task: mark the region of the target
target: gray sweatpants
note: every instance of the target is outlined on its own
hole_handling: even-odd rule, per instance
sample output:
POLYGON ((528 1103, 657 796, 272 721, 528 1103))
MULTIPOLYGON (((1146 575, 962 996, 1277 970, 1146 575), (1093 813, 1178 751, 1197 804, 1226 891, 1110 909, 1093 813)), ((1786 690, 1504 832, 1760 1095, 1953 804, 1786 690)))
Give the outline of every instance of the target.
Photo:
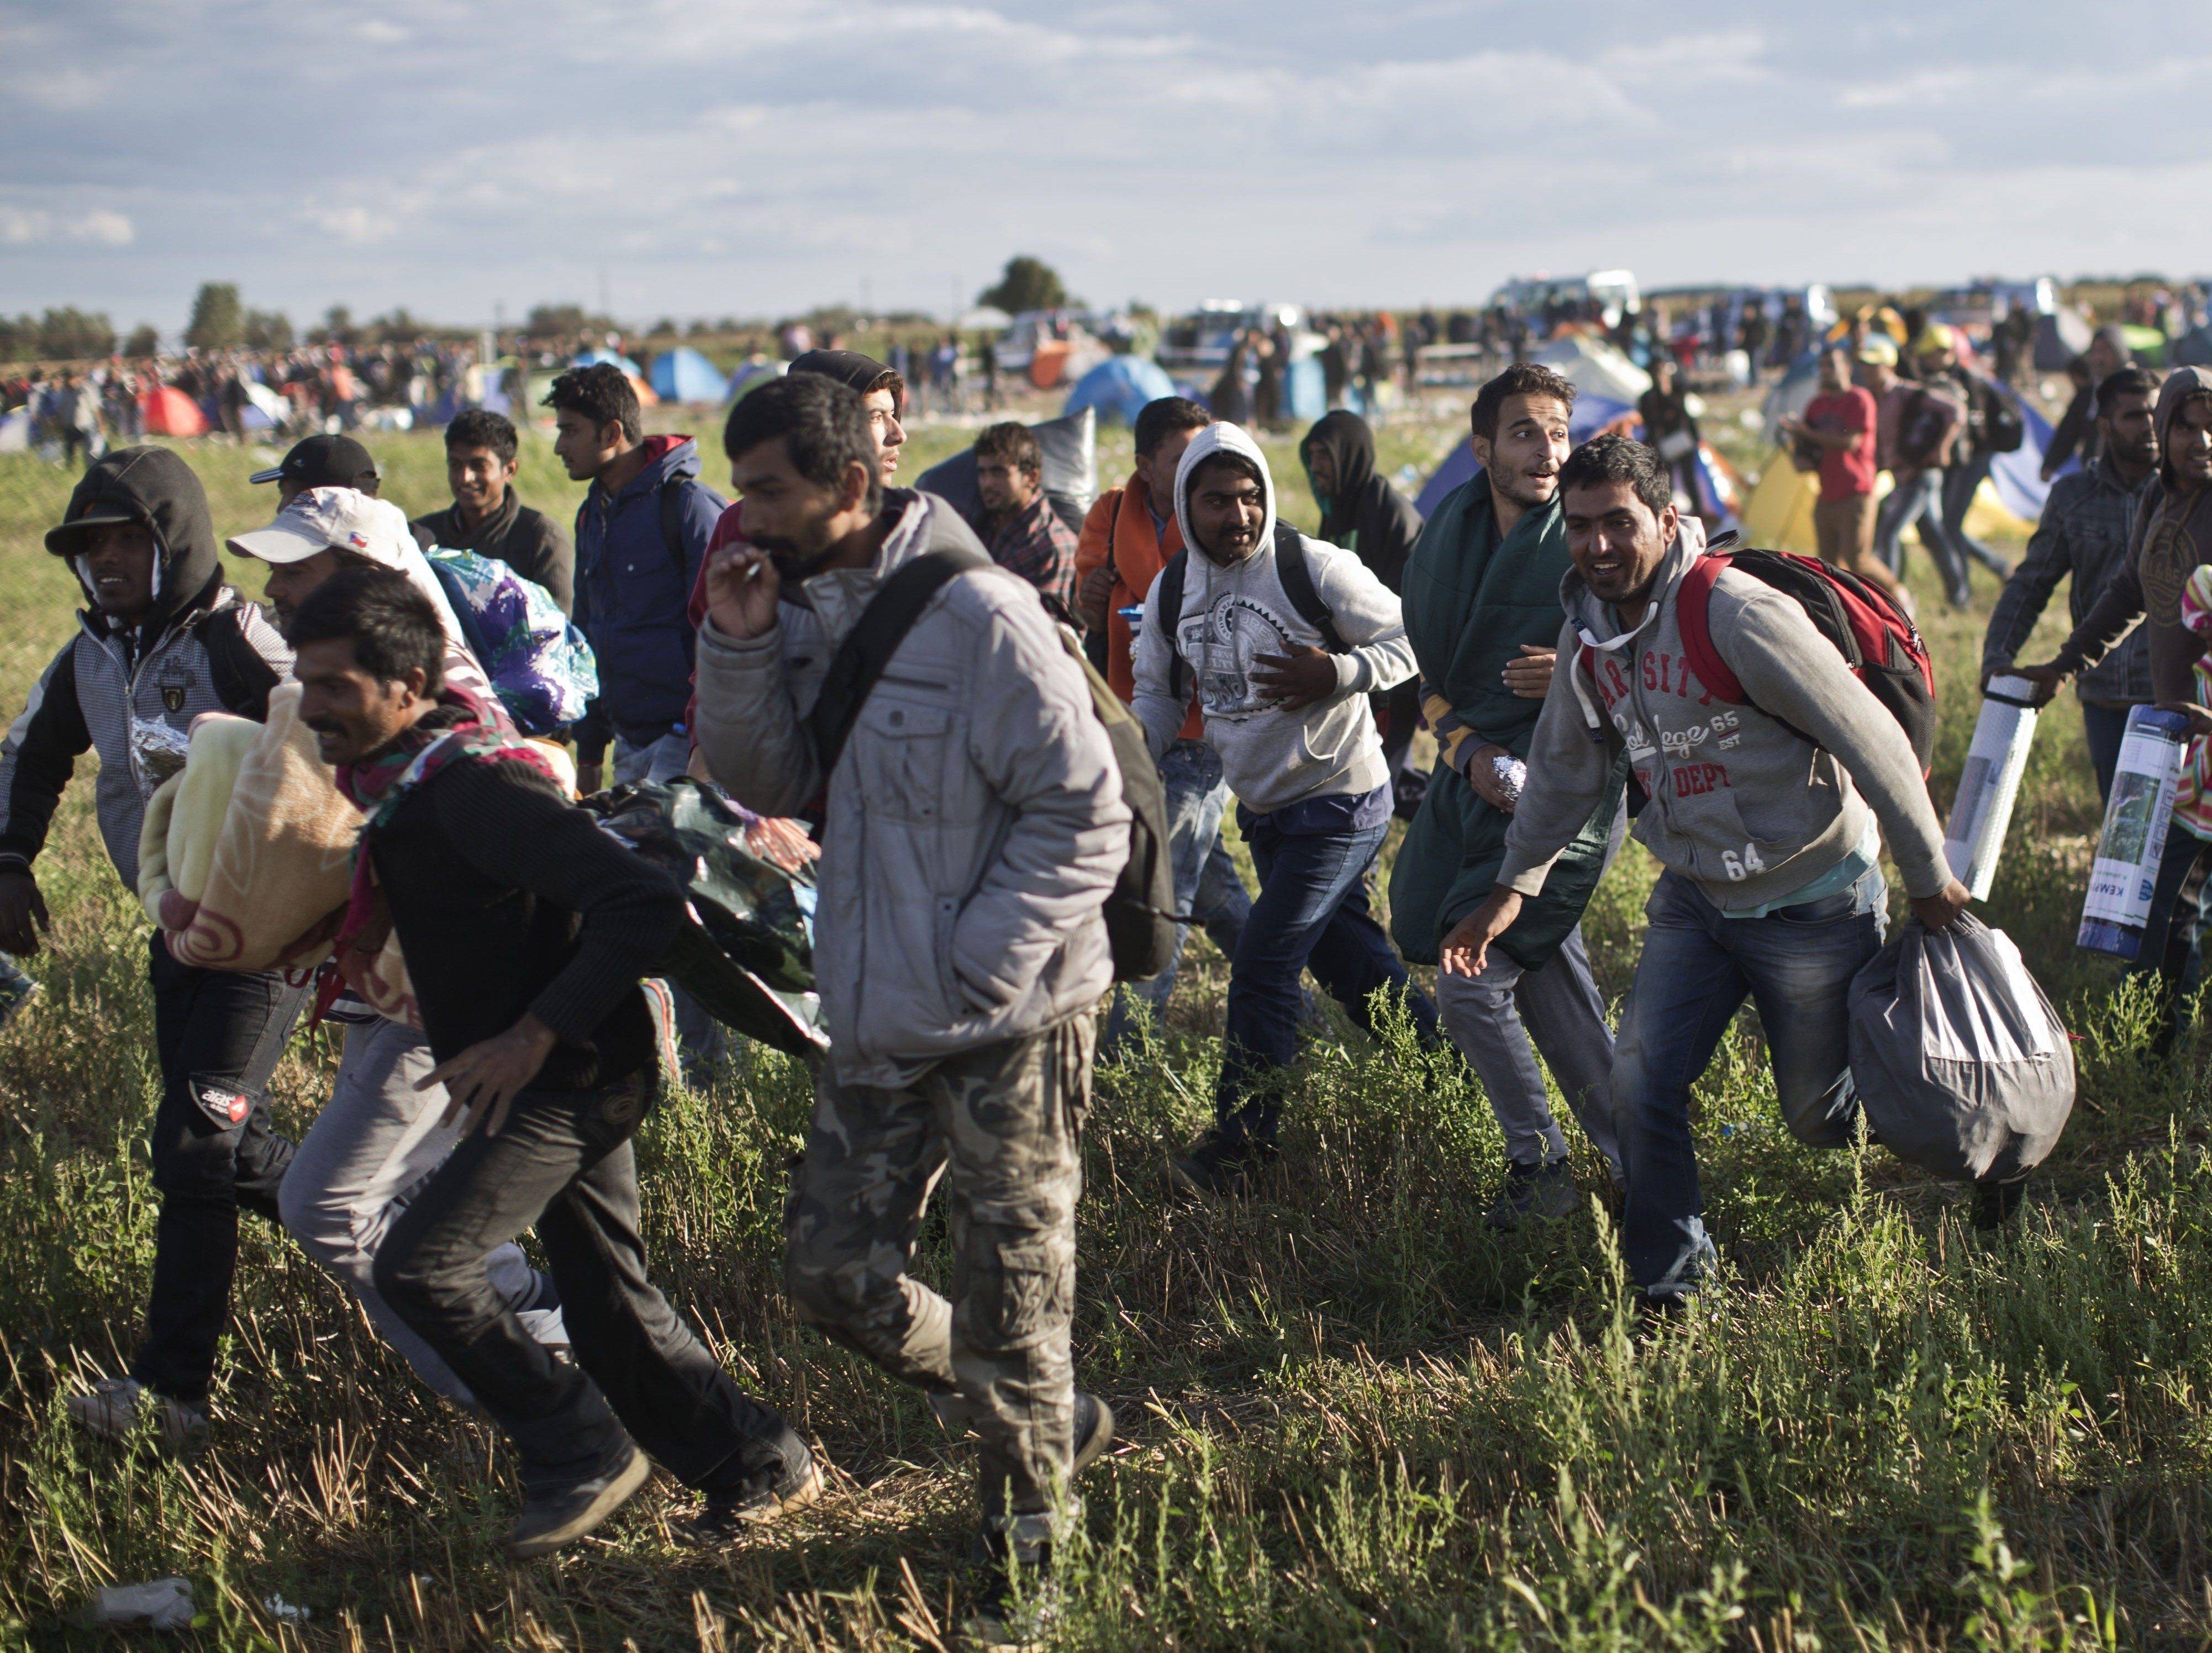
POLYGON ((1611 1114, 1610 1086, 1613 1043, 1578 924, 1542 969, 1527 972, 1493 946, 1482 972, 1474 978, 1438 972, 1437 996, 1441 1025, 1483 1082, 1504 1137, 1507 1156, 1516 1164, 1536 1166, 1567 1154, 1565 1139, 1550 1108, 1544 1075, 1535 1059, 1540 1051, 1586 1134, 1605 1159, 1616 1183, 1624 1175, 1611 1114))
MULTIPOLYGON (((330 1099, 301 1142, 278 1190, 283 1223, 308 1256, 356 1295, 378 1330, 434 1390, 465 1404, 474 1399, 459 1377, 386 1302, 373 1284, 375 1254, 414 1190, 442 1164, 459 1139, 459 1128, 439 1123, 448 1101, 442 1085, 425 1093, 415 1087, 436 1064, 422 1033, 398 1022, 380 1019, 346 1026, 343 1056, 330 1099)), ((509 1242, 486 1258, 492 1289, 517 1311, 537 1341, 555 1345, 568 1341, 560 1311, 535 1309, 541 1282, 520 1249, 509 1242)))

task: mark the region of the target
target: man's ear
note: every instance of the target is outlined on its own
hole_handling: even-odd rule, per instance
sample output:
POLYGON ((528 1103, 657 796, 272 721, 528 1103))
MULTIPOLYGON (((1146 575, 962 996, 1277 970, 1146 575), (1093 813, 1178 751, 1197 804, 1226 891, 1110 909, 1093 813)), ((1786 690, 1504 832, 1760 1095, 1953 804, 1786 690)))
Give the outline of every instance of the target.
POLYGON ((840 513, 860 509, 864 504, 872 478, 867 463, 858 458, 848 463, 844 481, 840 493, 840 513))
POLYGON ((1479 435, 1471 435, 1470 446, 1479 467, 1486 470, 1492 461, 1493 450, 1491 439, 1479 435))
POLYGON ((421 667, 409 667, 400 681, 410 701, 425 699, 430 698, 426 694, 428 675, 421 667))

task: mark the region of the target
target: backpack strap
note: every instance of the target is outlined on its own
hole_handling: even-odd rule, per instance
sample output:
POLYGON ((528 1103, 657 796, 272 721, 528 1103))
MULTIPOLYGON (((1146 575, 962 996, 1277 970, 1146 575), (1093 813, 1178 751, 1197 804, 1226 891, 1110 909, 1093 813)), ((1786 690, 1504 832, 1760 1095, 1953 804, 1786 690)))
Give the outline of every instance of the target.
POLYGON ((853 726, 877 681, 924 609, 942 587, 961 573, 996 566, 986 554, 955 545, 917 555, 886 578, 840 645, 827 669, 821 691, 807 719, 824 784, 841 755, 853 726))
POLYGON ((1165 564, 1157 583, 1158 599, 1154 606, 1155 624, 1170 648, 1170 692, 1179 703, 1187 699, 1193 687, 1190 665, 1180 655, 1176 638, 1183 602, 1188 554, 1187 548, 1179 551, 1165 564))
POLYGON ((1331 654, 1344 654, 1352 651, 1334 623, 1333 615, 1318 593, 1304 545, 1304 536, 1279 520, 1275 530, 1276 566, 1279 580, 1296 612, 1321 634, 1324 649, 1331 654))
POLYGON ((657 491, 657 509, 661 537, 674 567, 680 571, 685 566, 684 532, 684 504, 682 493, 682 477, 665 478, 657 491))
POLYGON ((1712 642, 1709 623, 1709 602, 1714 585, 1733 560, 1729 553, 1709 553, 1692 562, 1678 584, 1675 599, 1675 619, 1684 653, 1692 673, 1715 699, 1734 705, 1748 704, 1744 688, 1712 642))

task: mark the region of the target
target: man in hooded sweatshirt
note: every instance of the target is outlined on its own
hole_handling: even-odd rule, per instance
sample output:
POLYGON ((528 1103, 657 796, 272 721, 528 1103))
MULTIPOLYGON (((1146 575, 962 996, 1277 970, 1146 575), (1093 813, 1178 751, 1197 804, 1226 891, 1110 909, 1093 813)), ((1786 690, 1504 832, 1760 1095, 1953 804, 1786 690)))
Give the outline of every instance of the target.
POLYGON ((1148 592, 1138 634, 1133 707, 1157 759, 1177 739, 1194 696, 1205 711, 1205 738, 1219 757, 1262 886, 1233 956, 1214 1129, 1170 1168, 1177 1184, 1198 1192, 1236 1192, 1255 1166, 1276 1157, 1283 1089, 1294 1057, 1307 966, 1364 1031, 1374 1032, 1376 991, 1403 991, 1419 1037, 1433 1041, 1436 1014, 1369 911, 1365 881, 1392 815, 1389 769, 1364 697, 1406 681, 1414 666, 1398 598, 1353 554, 1278 524, 1273 481, 1260 446, 1237 425, 1217 422, 1193 438, 1178 467, 1174 506, 1185 546, 1148 592))
MULTIPOLYGON (((1404 568, 1422 530, 1422 518, 1411 502, 1376 470, 1376 444, 1371 428, 1356 414, 1340 409, 1325 415, 1305 435, 1299 451, 1322 515, 1317 537, 1352 552, 1394 595, 1401 592, 1404 568)), ((1421 716, 1419 681, 1412 679, 1370 699, 1382 736, 1385 759, 1395 782, 1404 766, 1421 716)))
MULTIPOLYGON (((1562 582, 1571 570, 1557 477, 1567 454, 1575 386, 1551 368, 1526 363, 1510 367, 1483 386, 1471 409, 1472 443, 1482 471, 1440 502, 1404 571, 1407 627, 1420 669, 1420 687, 1440 750, 1430 785, 1395 862, 1390 888, 1393 933, 1407 960, 1434 964, 1443 937, 1492 893, 1516 804, 1512 765, 1526 761, 1553 672, 1562 582)), ((1539 1050, 1616 1184, 1622 1179, 1609 1098, 1613 1043, 1579 929, 1579 916, 1618 845, 1621 778, 1616 774, 1536 899, 1528 904, 1478 976, 1444 972, 1437 981, 1442 1026, 1482 1081, 1504 1140, 1508 1178, 1489 1219, 1501 1229, 1571 1214, 1578 1205, 1565 1138, 1551 1111, 1539 1050)))
POLYGON ((1494 891, 1443 939, 1442 969, 1480 977, 1490 953, 1601 808, 1623 754, 1648 796, 1635 832, 1663 868, 1645 909, 1650 923, 1620 1026, 1613 1075, 1613 1120, 1628 1179, 1622 1236, 1626 1264, 1638 1290, 1662 1306, 1693 1291, 1715 1255, 1703 1226, 1688 1096, 1747 993, 1758 1007, 1784 1122, 1808 1146, 1844 1147, 1854 1139, 1859 1109, 1847 1063, 1847 995, 1852 978, 1881 946, 1887 895, 1878 859, 1884 839, 1902 871, 1913 914, 1931 929, 1949 924, 1970 899, 1944 862, 1943 835, 1907 736, 1792 599, 1740 571, 1720 571, 1706 600, 1711 644, 1743 687, 1743 702, 1723 702, 1698 681, 1684 651, 1679 601, 1686 578, 1706 554, 1701 524, 1677 514, 1665 465, 1650 448, 1608 435, 1574 451, 1559 475, 1572 570, 1563 583, 1559 660, 1529 749, 1528 780, 1513 814, 1494 891))
MULTIPOLYGON (((206 497, 199 480, 179 455, 157 446, 120 449, 94 464, 73 492, 62 524, 47 533, 47 549, 70 560, 89 600, 78 631, 44 673, 0 749, 0 950, 33 954, 48 917, 32 869, 79 755, 98 751, 97 819, 111 862, 126 888, 135 892, 145 800, 179 764, 191 720, 210 711, 264 718, 269 693, 290 667, 291 653, 260 610, 224 583, 206 497)), ((180 965, 155 935, 149 953, 161 1085, 150 1139, 154 1183, 161 1198, 146 1335, 126 1377, 103 1379, 69 1400, 70 1414, 90 1432, 120 1438, 144 1412, 172 1445, 206 1427, 205 1401, 229 1304, 241 1206, 276 1220, 278 1190, 295 1147, 274 1131, 263 1092, 306 996, 280 972, 232 973, 180 965)))

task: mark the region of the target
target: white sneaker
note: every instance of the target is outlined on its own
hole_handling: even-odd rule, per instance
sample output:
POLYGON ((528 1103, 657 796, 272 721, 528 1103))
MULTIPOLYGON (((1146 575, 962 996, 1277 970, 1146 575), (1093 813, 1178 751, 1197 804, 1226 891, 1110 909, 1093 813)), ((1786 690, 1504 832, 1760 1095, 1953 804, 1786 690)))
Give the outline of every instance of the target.
POLYGON ((103 1378, 69 1397, 65 1405, 73 1421, 91 1435, 111 1441, 125 1441, 144 1420, 149 1420, 162 1444, 173 1450, 205 1433, 209 1421, 204 1410, 146 1389, 135 1379, 127 1378, 103 1378))

